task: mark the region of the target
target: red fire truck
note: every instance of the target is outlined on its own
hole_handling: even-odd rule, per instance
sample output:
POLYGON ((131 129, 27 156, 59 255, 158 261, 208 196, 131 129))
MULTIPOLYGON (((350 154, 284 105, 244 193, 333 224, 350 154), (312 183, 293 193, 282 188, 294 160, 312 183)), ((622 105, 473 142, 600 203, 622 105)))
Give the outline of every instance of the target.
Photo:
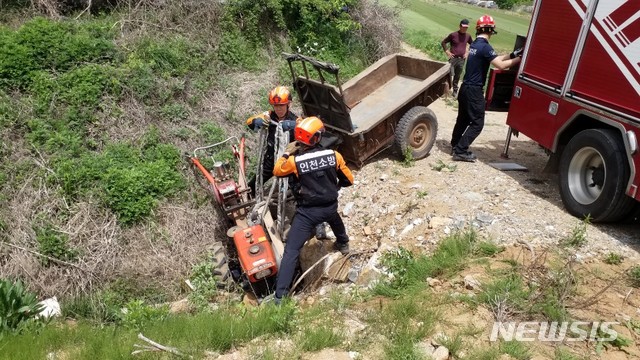
POLYGON ((521 133, 535 141, 550 152, 550 166, 559 173, 560 194, 565 207, 571 214, 581 217, 588 215, 596 222, 613 222, 625 218, 640 202, 640 157, 637 138, 640 134, 640 0, 536 0, 522 60, 518 70, 492 72, 487 93, 487 105, 489 109, 508 109, 509 135, 521 133))

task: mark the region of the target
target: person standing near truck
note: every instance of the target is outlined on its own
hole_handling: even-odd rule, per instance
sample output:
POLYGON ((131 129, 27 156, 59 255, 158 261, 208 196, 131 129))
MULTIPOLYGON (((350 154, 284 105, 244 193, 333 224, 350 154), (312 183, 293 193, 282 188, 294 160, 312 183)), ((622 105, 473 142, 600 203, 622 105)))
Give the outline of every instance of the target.
POLYGON ((308 117, 299 122, 295 129, 295 141, 288 145, 282 157, 278 159, 273 170, 274 176, 283 177, 294 175, 298 180, 300 185, 296 195, 297 202, 296 213, 287 237, 276 284, 275 303, 279 304, 283 296, 288 294, 301 249, 318 225, 324 222, 328 222, 336 237, 333 247, 344 255, 349 254, 349 239, 342 219, 338 211, 338 190, 342 187, 347 187, 353 185, 353 176, 340 153, 334 150, 324 148, 320 144, 320 140, 325 130, 322 121, 316 117, 308 117))
POLYGON ((441 45, 447 56, 451 67, 450 79, 452 80, 453 97, 456 97, 458 93, 458 84, 464 67, 465 61, 468 55, 468 45, 472 44, 472 40, 471 35, 466 32, 469 26, 469 19, 462 19, 459 24, 459 30, 451 33, 441 41, 441 45))
POLYGON ((483 90, 490 64, 499 69, 505 69, 519 64, 521 60, 522 48, 500 57, 489 43, 491 36, 497 34, 494 19, 488 15, 484 15, 477 20, 476 31, 477 38, 470 47, 465 70, 465 74, 458 98, 459 105, 458 114, 452 135, 451 143, 453 160, 473 162, 477 159, 476 155, 469 151, 469 147, 481 132, 484 126, 485 110, 485 100, 483 90))

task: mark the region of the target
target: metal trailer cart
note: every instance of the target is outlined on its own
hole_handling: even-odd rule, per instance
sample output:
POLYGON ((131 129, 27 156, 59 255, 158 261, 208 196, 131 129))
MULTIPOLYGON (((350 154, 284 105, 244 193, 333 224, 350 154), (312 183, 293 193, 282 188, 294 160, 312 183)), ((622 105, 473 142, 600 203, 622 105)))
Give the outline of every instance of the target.
POLYGON ((392 145, 404 156, 408 156, 408 150, 414 159, 421 159, 428 155, 435 141, 438 127, 436 115, 427 106, 447 92, 450 86, 450 64, 419 58, 408 55, 392 54, 381 59, 344 84, 340 83, 339 66, 299 54, 283 54, 289 64, 294 87, 302 104, 303 111, 306 116, 319 116, 327 128, 327 132, 324 137, 323 145, 335 148, 340 151, 347 161, 360 166, 368 159, 392 145), (334 77, 336 86, 326 81, 325 75, 334 77), (311 78, 311 72, 317 75, 317 79, 311 78), (295 66, 298 61, 302 66, 295 66))

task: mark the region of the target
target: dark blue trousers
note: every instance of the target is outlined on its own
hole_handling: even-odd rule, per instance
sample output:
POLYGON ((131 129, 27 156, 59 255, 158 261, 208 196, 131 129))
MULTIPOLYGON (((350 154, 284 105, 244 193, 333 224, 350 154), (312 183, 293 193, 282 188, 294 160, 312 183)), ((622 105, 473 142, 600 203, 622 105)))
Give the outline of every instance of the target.
POLYGON ((324 206, 306 207, 298 207, 294 216, 290 230, 287 237, 283 256, 277 278, 275 297, 281 298, 288 294, 299 258, 301 248, 311 237, 315 232, 316 226, 324 222, 328 223, 336 237, 336 243, 346 243, 349 241, 344 224, 338 212, 338 202, 324 206))
POLYGON ((463 154, 468 151, 469 147, 481 132, 484 126, 485 118, 485 100, 482 86, 468 86, 463 83, 458 94, 458 101, 459 103, 458 114, 452 135, 451 144, 455 153, 459 154, 463 154))

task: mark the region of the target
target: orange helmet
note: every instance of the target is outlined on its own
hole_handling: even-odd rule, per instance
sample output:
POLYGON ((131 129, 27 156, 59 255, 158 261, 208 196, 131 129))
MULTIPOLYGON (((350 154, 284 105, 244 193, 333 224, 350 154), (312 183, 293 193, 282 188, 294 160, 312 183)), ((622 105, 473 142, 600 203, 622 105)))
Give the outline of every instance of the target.
POLYGON ((483 15, 477 20, 476 29, 479 32, 484 32, 488 33, 497 34, 495 30, 496 25, 494 19, 489 15, 483 15))
POLYGON ((269 92, 269 103, 272 105, 286 105, 290 103, 291 99, 291 93, 286 87, 282 86, 278 86, 269 92))
POLYGON ((300 142, 309 146, 313 146, 319 142, 322 134, 325 130, 324 126, 322 122, 318 117, 313 116, 304 119, 297 124, 294 131, 295 139, 300 142))

